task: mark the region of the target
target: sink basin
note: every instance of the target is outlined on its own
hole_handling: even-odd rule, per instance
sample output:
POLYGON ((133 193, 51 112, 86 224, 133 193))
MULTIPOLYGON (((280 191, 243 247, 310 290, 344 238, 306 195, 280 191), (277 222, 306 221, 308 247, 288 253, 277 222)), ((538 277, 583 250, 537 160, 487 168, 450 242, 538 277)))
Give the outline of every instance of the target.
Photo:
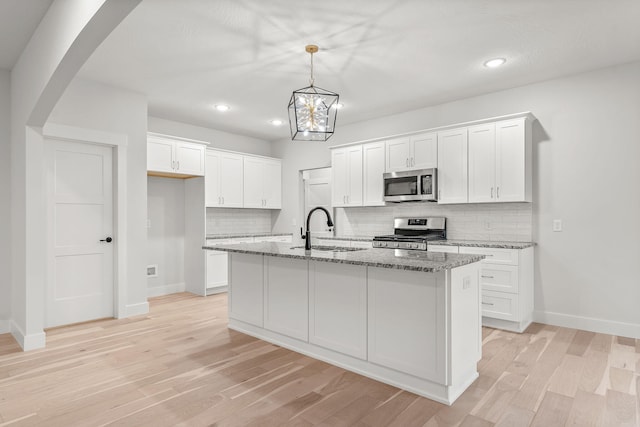
MULTIPOLYGON (((365 250, 367 248, 348 247, 332 246, 314 245, 311 249, 316 251, 335 252, 349 252, 365 250)), ((295 246, 290 249, 304 249, 304 246, 295 246)))

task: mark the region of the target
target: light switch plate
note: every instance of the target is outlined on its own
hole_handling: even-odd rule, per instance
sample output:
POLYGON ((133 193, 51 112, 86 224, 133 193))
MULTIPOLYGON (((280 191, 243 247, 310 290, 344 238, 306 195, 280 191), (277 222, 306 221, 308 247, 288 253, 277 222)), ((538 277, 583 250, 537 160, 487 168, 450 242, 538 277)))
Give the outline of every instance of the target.
POLYGON ((562 220, 560 219, 554 219, 553 222, 553 231, 556 232, 561 232, 562 230, 562 220))

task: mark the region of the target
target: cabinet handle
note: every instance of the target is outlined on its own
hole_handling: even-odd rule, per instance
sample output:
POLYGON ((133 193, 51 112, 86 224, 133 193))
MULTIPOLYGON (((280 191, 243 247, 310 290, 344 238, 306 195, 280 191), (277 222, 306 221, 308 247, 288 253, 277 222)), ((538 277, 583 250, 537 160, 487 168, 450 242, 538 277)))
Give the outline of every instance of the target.
POLYGON ((483 305, 493 306, 494 304, 492 303, 482 302, 482 306, 483 305))
POLYGON ((411 166, 415 166, 415 158, 411 158, 411 166))
POLYGON ((442 198, 441 193, 441 188, 438 192, 438 199, 441 199, 442 198))
POLYGON ((495 197, 494 196, 494 187, 491 187, 491 198, 495 197))
POLYGON ((496 198, 499 198, 499 187, 497 187, 496 190, 496 198))
POLYGON ((492 279, 495 277, 493 276, 481 275, 482 278, 487 278, 492 279))
POLYGON ((224 197, 221 197, 222 200, 222 204, 224 204, 224 197))
POLYGON ((405 164, 406 162, 406 167, 409 167, 410 162, 409 164, 409 158, 407 158, 405 164))
POLYGON ((176 170, 179 170, 180 169, 180 165, 178 160, 176 163, 177 165, 176 170))

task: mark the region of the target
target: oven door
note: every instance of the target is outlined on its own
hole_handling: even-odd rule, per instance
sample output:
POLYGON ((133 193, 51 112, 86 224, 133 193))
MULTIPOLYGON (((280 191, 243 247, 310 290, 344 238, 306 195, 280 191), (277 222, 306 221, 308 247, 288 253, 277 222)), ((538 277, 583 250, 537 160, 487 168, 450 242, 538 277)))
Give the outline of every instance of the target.
POLYGON ((395 202, 419 200, 420 195, 418 174, 412 171, 405 171, 401 172, 384 173, 383 177, 384 181, 384 200, 388 202, 395 202))

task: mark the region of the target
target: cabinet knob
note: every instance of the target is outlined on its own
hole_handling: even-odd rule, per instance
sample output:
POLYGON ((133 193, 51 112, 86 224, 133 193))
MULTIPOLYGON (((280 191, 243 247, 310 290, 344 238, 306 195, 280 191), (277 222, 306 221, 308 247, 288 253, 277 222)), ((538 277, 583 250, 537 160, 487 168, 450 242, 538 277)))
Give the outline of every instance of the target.
POLYGON ((496 190, 496 198, 497 198, 501 197, 499 195, 499 187, 497 187, 496 190))
POLYGON ((491 198, 493 198, 494 194, 494 189, 495 188, 491 187, 491 198))

